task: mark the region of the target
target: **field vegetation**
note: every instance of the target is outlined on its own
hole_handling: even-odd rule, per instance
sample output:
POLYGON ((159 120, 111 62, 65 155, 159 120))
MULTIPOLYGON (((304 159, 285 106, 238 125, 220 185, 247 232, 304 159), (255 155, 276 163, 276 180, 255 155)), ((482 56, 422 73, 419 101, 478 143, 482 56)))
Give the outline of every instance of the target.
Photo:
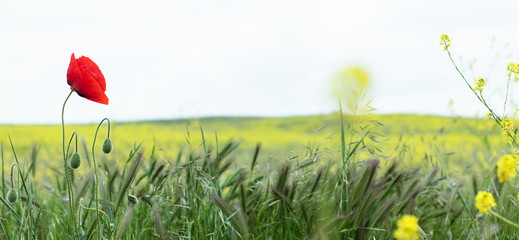
MULTIPOLYGON (((491 174, 497 158, 508 148, 498 128, 488 119, 393 114, 389 115, 343 116, 346 153, 351 153, 351 166, 348 172, 350 196, 344 196, 346 190, 340 190, 344 180, 341 157, 341 114, 279 118, 232 118, 228 117, 139 122, 112 123, 111 137, 114 147, 112 153, 99 155, 101 205, 104 211, 103 230, 106 238, 146 239, 153 238, 199 239, 210 238, 289 239, 307 237, 336 239, 346 237, 354 239, 370 236, 391 238, 397 218, 405 212, 419 214, 421 227, 436 236, 474 234, 468 230, 452 229, 454 217, 459 218, 457 225, 473 221, 474 207, 470 205, 474 177, 491 174), (135 162, 139 162, 134 178, 128 189, 121 190, 128 177, 128 171, 135 162), (122 196, 117 217, 113 214, 122 191, 126 191, 122 196), (128 201, 128 197, 136 197, 136 206, 128 201), (126 225, 118 232, 112 226, 126 225), (463 201, 461 193, 469 195, 463 201), (453 208, 445 212, 445 205, 453 208), (360 141, 359 148, 352 149, 360 141)), ((2 125, 0 129, 2 134, 5 184, 4 191, 6 195, 10 186, 10 167, 15 161, 7 135, 11 136, 23 174, 33 192, 26 193, 19 177, 14 171, 13 181, 19 185, 20 200, 13 204, 13 213, 4 205, 4 236, 14 239, 37 238, 61 238, 74 232, 62 215, 66 215, 65 177, 60 170, 60 139, 52 136, 60 135, 60 125, 2 125), (26 203, 29 194, 34 204, 26 203)), ((94 137, 80 134, 80 152, 85 165, 73 172, 74 184, 85 208, 80 209, 82 235, 87 236, 92 227, 92 183, 92 165, 89 147, 94 137)), ((81 133, 93 133, 97 125, 66 126, 81 133)))
MULTIPOLYGON (((199 149, 202 145, 201 126, 205 135, 206 146, 214 147, 216 136, 221 143, 232 139, 240 143, 234 154, 238 160, 238 165, 246 165, 257 143, 262 143, 262 163, 277 166, 285 160, 305 154, 309 149, 318 148, 323 162, 333 164, 336 157, 340 157, 340 114, 325 115, 278 118, 217 117, 197 119, 164 120, 137 122, 114 123, 112 127, 112 138, 114 142, 114 154, 109 158, 118 159, 125 158, 128 152, 135 144, 142 144, 145 152, 150 152, 154 145, 156 157, 167 159, 175 159, 180 152, 187 152, 199 149)), ((362 159, 379 156, 384 159, 397 159, 401 165, 408 167, 437 166, 450 171, 464 172, 468 170, 475 173, 487 170, 489 160, 510 148, 503 140, 498 127, 489 119, 396 114, 389 115, 344 116, 344 125, 362 124, 378 135, 363 149, 359 149, 356 154, 362 159), (474 167, 474 160, 479 163, 474 167), (374 147, 380 148, 376 153, 374 147)), ((19 153, 29 156, 34 149, 38 149, 38 161, 45 163, 45 169, 38 169, 41 177, 54 175, 50 168, 60 168, 60 162, 53 159, 60 154, 61 139, 54 137, 62 131, 59 125, 0 125, 0 141, 8 144, 10 135, 19 153)), ((95 132, 96 124, 66 126, 77 131, 84 146, 90 146, 93 136, 80 134, 95 132)), ((4 151, 6 158, 12 159, 12 151, 4 151)), ((11 162, 5 164, 6 169, 11 162)))
MULTIPOLYGON (((63 119, 66 101, 75 92, 82 97, 103 104, 108 104, 103 76, 95 63, 85 57, 72 57, 67 77, 71 90, 63 106, 62 125, 0 125, 0 147, 2 170, 0 201, 0 239, 393 239, 403 240, 430 239, 519 239, 519 222, 517 173, 519 144, 516 137, 517 129, 511 114, 498 115, 489 105, 484 97, 486 81, 477 77, 471 85, 451 57, 449 36, 442 35, 441 44, 461 78, 488 112, 486 118, 471 118, 407 115, 377 115, 363 114, 363 91, 368 81, 357 81, 358 98, 346 99, 345 104, 353 114, 343 114, 341 106, 337 114, 280 118, 237 118, 221 117, 140 122, 110 122, 107 118, 94 125, 65 125, 63 119)), ((519 64, 510 63, 507 68, 509 80, 518 80, 519 64)), ((348 69, 341 76, 367 76, 361 71, 348 69)))

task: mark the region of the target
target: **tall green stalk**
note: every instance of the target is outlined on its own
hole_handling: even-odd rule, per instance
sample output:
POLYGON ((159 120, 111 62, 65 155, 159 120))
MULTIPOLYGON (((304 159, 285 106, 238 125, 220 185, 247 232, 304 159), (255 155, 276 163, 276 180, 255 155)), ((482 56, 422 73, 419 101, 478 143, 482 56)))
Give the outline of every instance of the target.
POLYGON ((94 172, 94 176, 95 194, 96 210, 97 222, 97 226, 98 230, 97 231, 98 239, 100 239, 100 235, 101 231, 100 224, 99 203, 98 196, 98 180, 97 167, 95 153, 95 147, 97 136, 99 129, 104 121, 107 121, 108 125, 107 139, 108 138, 110 138, 110 122, 108 118, 104 118, 98 125, 94 136, 92 147, 92 155, 94 172))
POLYGON ((62 148, 64 164, 64 169, 66 176, 66 186, 68 194, 68 198, 69 206, 73 224, 73 238, 76 239, 76 235, 79 234, 76 220, 73 201, 74 197, 72 181, 67 162, 68 158, 68 152, 65 148, 65 134, 64 115, 65 107, 68 100, 74 91, 74 89, 72 89, 65 100, 62 107, 61 119, 62 121, 62 148))

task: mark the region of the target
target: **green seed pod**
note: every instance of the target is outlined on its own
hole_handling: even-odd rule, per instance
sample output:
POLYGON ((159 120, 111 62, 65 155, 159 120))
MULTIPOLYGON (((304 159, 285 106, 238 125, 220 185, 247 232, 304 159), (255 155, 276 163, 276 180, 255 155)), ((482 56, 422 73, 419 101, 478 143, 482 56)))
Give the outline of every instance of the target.
POLYGON ((130 194, 130 195, 127 196, 128 201, 132 204, 134 205, 138 203, 138 198, 135 196, 130 194))
POLYGON ((18 193, 16 189, 13 188, 8 191, 7 198, 10 203, 15 203, 18 199, 18 193))
POLYGON ((81 158, 79 154, 78 153, 74 153, 71 158, 69 164, 72 169, 76 169, 80 167, 81 163, 81 158))
POLYGON ((112 142, 110 138, 106 138, 104 142, 102 148, 103 152, 106 154, 110 153, 112 150, 112 142))

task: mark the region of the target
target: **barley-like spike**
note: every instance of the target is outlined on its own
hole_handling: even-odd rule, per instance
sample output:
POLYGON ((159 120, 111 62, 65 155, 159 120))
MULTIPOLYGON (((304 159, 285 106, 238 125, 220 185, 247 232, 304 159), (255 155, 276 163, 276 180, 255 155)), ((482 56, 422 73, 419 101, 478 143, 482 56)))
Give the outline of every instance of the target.
POLYGON ((161 210, 158 202, 154 202, 153 206, 154 224, 160 239, 163 240, 167 239, 167 237, 162 225, 162 220, 160 214, 161 210))
POLYGON ((213 195, 213 199, 218 207, 220 208, 227 217, 230 217, 231 222, 234 228, 240 233, 243 238, 244 239, 248 239, 249 234, 245 218, 243 215, 243 211, 241 211, 241 209, 232 208, 224 199, 217 195, 213 195))
POLYGON ((164 169, 165 165, 164 164, 160 164, 155 172, 152 176, 150 180, 150 183, 153 183, 158 176, 164 169))
POLYGON ((318 173, 311 190, 310 193, 309 199, 310 197, 310 200, 315 192, 316 192, 318 184, 319 184, 321 177, 322 179, 323 172, 323 168, 320 168, 318 171, 318 173))
POLYGON ((112 195, 114 191, 114 185, 115 181, 119 174, 119 173, 118 169, 115 169, 113 173, 110 177, 108 183, 108 188, 110 201, 112 201, 112 195))
POLYGON ((29 168, 29 170, 32 174, 33 178, 35 176, 36 172, 36 162, 37 156, 40 150, 37 144, 35 143, 34 143, 32 148, 31 157, 31 164, 29 168))
POLYGON ((285 187, 288 177, 290 169, 290 164, 286 163, 280 170, 280 172, 277 184, 276 185, 277 190, 282 192, 285 187))
POLYGON ((252 173, 256 165, 258 157, 262 144, 259 142, 258 142, 255 148, 255 149, 252 161, 251 166, 250 172, 252 173))
POLYGON ((241 207, 245 213, 246 211, 247 213, 247 210, 246 195, 243 184, 241 182, 239 185, 240 193, 240 197, 241 207))
POLYGON ((77 211, 79 206, 79 202, 81 198, 85 195, 93 181, 93 176, 94 178, 93 172, 90 172, 84 179, 80 189, 76 197, 74 207, 75 205, 75 211, 77 211))
POLYGON ((151 177, 153 172, 154 172, 156 164, 157 164, 157 160, 154 158, 149 159, 151 160, 151 164, 150 162, 149 167, 148 174, 147 172, 148 177, 151 177))
POLYGON ((121 239, 122 235, 124 232, 130 220, 131 220, 134 208, 133 204, 132 206, 131 204, 125 211, 118 225, 118 227, 116 231, 116 238, 114 239, 121 239))
POLYGON ((142 165, 143 161, 143 152, 141 151, 139 152, 138 152, 135 158, 129 168, 124 179, 123 178, 123 183, 121 189, 120 189, 118 198, 114 214, 117 214, 117 212, 123 200, 126 196, 126 192, 127 192, 132 183, 135 179, 139 170, 142 165))

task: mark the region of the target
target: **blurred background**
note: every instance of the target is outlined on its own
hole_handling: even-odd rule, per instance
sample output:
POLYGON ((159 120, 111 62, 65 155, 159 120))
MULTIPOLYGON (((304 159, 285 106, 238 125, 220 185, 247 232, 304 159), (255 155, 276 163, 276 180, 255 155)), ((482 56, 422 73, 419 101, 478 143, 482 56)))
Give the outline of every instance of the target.
MULTIPOLYGON (((519 35, 516 30, 518 2, 509 1, 498 4, 488 1, 234 1, 1 1, 0 6, 0 99, 2 110, 0 123, 31 124, 55 124, 60 122, 61 106, 70 89, 65 80, 71 54, 88 56, 99 65, 107 81, 108 106, 97 104, 74 95, 67 106, 66 122, 89 123, 105 117, 120 121, 185 118, 208 116, 283 116, 327 114, 338 110, 338 95, 346 102, 351 95, 351 82, 359 83, 366 99, 377 113, 406 113, 443 115, 482 116, 486 113, 458 75, 439 42, 440 35, 447 34, 452 38, 452 54, 470 82, 478 76, 488 80, 487 96, 491 103, 502 107, 507 62, 519 62, 519 35)), ((510 110, 518 106, 513 96, 519 87, 512 83, 510 110)))

